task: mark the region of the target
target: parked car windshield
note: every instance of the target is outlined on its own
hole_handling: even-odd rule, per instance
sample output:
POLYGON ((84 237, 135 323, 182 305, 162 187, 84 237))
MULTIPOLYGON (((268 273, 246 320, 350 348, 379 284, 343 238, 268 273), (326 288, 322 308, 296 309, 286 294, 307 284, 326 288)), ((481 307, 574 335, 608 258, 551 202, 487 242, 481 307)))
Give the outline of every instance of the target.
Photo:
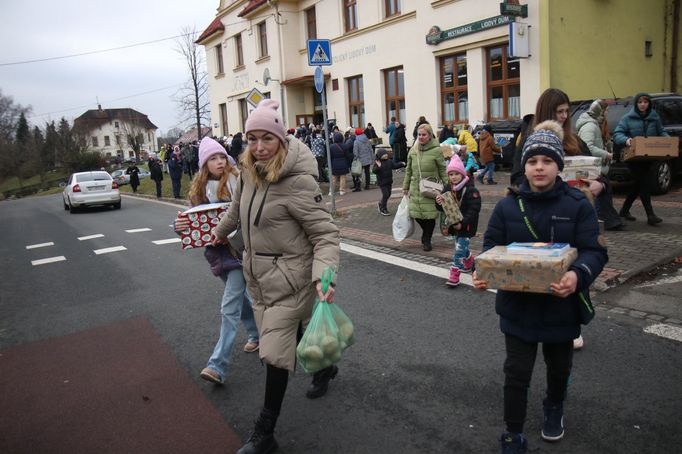
POLYGON ((90 172, 92 173, 87 173, 76 175, 76 182, 98 181, 107 180, 111 180, 111 176, 104 172, 90 172))
POLYGON ((661 118, 663 125, 672 125, 679 124, 682 120, 682 100, 676 99, 664 99, 656 100, 655 109, 661 118))

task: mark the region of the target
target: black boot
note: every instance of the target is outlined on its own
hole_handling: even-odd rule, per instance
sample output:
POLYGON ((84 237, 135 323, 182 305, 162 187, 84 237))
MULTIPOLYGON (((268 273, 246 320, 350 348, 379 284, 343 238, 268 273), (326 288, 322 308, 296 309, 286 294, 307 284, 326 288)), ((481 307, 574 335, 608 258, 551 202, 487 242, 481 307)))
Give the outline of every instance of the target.
POLYGON ((662 222, 662 219, 658 217, 654 214, 653 213, 649 215, 648 214, 648 218, 647 223, 650 225, 654 225, 658 224, 662 222))
POLYGON ((334 379, 338 372, 338 366, 333 365, 314 373, 312 383, 307 392, 306 393, 306 397, 313 399, 321 397, 326 394, 330 380, 334 379))
POLYGON ((268 454, 277 450, 278 445, 274 437, 274 430, 278 415, 270 410, 263 408, 259 416, 256 420, 254 430, 243 447, 237 451, 237 454, 268 454))
POLYGON ((619 213, 620 217, 621 217, 629 221, 636 221, 636 218, 630 214, 629 209, 627 211, 624 207, 619 213))

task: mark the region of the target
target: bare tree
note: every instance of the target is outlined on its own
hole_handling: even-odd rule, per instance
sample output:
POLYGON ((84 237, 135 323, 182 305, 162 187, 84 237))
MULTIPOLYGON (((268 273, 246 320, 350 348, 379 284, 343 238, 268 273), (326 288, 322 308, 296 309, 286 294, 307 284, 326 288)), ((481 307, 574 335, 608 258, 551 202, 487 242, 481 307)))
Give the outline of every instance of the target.
MULTIPOLYGON (((177 39, 177 51, 182 55, 188 70, 189 77, 183 86, 175 93, 174 99, 179 108, 179 116, 180 124, 187 128, 193 121, 200 136, 202 129, 202 121, 206 124, 210 124, 210 106, 208 98, 208 84, 203 47, 199 46, 195 41, 197 34, 196 29, 192 27, 182 27, 181 32, 182 36, 177 39)), ((202 136, 197 138, 201 140, 202 136)))
MULTIPOLYGON (((139 120, 131 117, 121 121, 121 125, 123 132, 123 138, 126 144, 130 146, 134 151, 135 159, 139 161, 142 146, 145 142, 145 134, 147 131, 139 120)), ((124 160, 126 159, 125 152, 124 154, 124 160)), ((118 136, 116 140, 119 140, 118 136)), ((121 147, 123 144, 119 144, 121 147)))

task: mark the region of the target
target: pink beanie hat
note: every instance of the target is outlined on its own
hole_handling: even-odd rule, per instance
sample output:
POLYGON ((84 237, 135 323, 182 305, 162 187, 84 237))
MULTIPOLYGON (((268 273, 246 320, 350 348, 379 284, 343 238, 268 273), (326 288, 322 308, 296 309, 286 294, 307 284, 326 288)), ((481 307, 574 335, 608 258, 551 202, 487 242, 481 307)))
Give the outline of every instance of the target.
POLYGON ((447 173, 453 172, 453 171, 458 173, 466 177, 466 172, 463 163, 458 155, 454 154, 451 158, 449 163, 447 167, 447 173))
POLYGON ((201 169, 208 159, 213 155, 218 153, 222 154, 228 159, 228 154, 223 146, 215 140, 209 137, 204 137, 200 142, 198 154, 199 158, 199 169, 201 169))
POLYGON ((454 154, 451 158, 449 163, 447 167, 447 173, 456 172, 463 176, 462 180, 454 189, 458 191, 467 184, 469 180, 462 161, 458 155, 454 154))
POLYGON ((271 99, 265 99, 259 103, 249 116, 245 124, 245 133, 256 131, 266 131, 278 137, 281 142, 285 143, 285 130, 282 117, 278 110, 279 106, 279 102, 271 99))

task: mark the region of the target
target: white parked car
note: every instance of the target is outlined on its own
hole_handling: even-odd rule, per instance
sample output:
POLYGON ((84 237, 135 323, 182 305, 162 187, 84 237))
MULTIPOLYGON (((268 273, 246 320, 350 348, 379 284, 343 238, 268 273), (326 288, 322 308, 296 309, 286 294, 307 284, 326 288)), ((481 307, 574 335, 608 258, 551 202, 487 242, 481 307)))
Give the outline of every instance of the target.
MULTIPOLYGON (((119 169, 112 172, 111 173, 112 178, 117 182, 119 186, 127 184, 130 184, 130 175, 126 173, 126 169, 119 169)), ((150 172, 146 171, 147 170, 140 169, 138 176, 140 180, 141 180, 150 176, 150 172)))
POLYGON ((100 205, 110 205, 117 209, 121 209, 121 197, 119 192, 118 185, 107 172, 101 171, 92 171, 90 172, 79 172, 71 175, 63 191, 63 199, 64 209, 73 212, 82 207, 100 205))
POLYGON ((130 182, 130 175, 127 175, 125 169, 120 169, 112 172, 111 173, 111 177, 117 182, 119 186, 122 185, 129 184, 130 182))

